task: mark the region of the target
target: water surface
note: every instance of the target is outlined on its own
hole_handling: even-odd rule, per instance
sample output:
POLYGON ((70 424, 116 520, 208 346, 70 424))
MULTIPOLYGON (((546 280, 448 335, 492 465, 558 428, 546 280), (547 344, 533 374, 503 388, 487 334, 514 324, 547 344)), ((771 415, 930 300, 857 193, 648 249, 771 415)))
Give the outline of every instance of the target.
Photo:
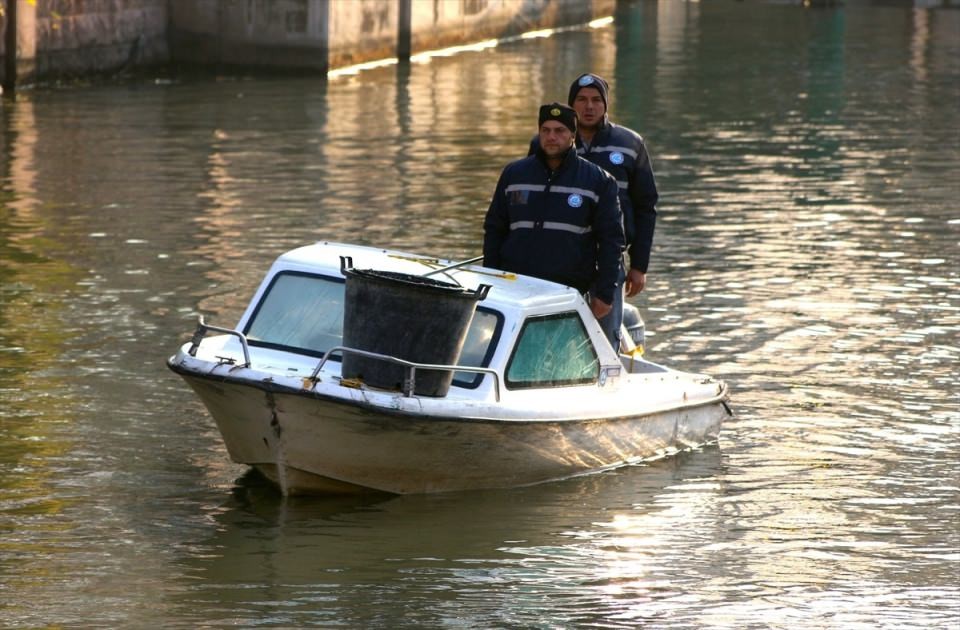
POLYGON ((960 249, 960 188, 960 12, 882 3, 826 8, 721 1, 708 3, 627 2, 612 24, 331 79, 176 79, 23 91, 0 110, 0 620, 6 627, 205 627, 231 626, 619 628, 950 627, 960 621, 960 465, 960 249), (565 98, 570 80, 588 69, 610 78, 613 117, 646 136, 663 196, 647 290, 637 300, 651 333, 647 352, 655 361, 728 379, 736 412, 716 444, 673 459, 573 480, 516 490, 384 499, 284 499, 229 460, 206 410, 163 363, 203 314, 213 324, 233 326, 272 260, 285 250, 317 240, 348 241, 465 259, 480 252, 482 218, 502 166, 525 153, 540 102, 565 98))

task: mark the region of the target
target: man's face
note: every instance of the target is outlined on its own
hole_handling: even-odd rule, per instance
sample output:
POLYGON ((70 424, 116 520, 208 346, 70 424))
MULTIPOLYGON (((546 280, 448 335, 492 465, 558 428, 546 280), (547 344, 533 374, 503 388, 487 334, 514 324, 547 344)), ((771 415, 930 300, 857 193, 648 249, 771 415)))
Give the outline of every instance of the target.
POLYGON ((592 128, 598 126, 602 121, 603 117, 606 112, 606 106, 599 90, 593 87, 584 87, 579 90, 572 105, 573 109, 577 112, 579 124, 584 127, 592 128))
POLYGON ((539 141, 541 147, 548 158, 557 158, 562 156, 574 143, 574 135, 572 131, 563 124, 555 120, 547 120, 539 127, 539 141))

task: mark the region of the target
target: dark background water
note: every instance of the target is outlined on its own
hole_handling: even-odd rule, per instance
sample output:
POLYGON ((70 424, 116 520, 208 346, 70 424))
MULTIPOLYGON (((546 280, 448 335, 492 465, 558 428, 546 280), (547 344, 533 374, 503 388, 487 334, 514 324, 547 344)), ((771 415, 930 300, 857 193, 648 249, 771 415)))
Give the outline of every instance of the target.
POLYGON ((24 91, 3 102, 0 121, 0 625, 90 627, 340 626, 507 627, 952 627, 960 606, 960 254, 960 12, 889 2, 806 9, 798 4, 718 1, 625 3, 613 23, 331 78, 328 84, 306 79, 177 79, 24 91), (728 379, 736 412, 715 446, 648 465, 533 488, 379 500, 283 499, 229 461, 211 419, 163 361, 191 332, 198 314, 219 325, 233 325, 272 259, 289 248, 324 239, 380 245, 457 258, 479 253, 483 214, 502 166, 525 153, 540 102, 565 99, 570 80, 588 69, 610 78, 613 118, 642 132, 654 157, 662 201, 648 288, 637 300, 651 333, 647 353, 656 360, 728 379))

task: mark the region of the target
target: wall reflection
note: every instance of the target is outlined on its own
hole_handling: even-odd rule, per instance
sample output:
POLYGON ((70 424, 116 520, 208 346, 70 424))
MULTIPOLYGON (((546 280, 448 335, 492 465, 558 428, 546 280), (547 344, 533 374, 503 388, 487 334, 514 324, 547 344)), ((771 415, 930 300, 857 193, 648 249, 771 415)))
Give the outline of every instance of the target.
POLYGON ((0 242, 0 516, 0 557, 21 567, 16 576, 6 576, 3 582, 13 589, 23 588, 48 576, 49 566, 35 559, 67 552, 64 536, 74 528, 61 517, 72 498, 58 490, 60 468, 65 457, 76 446, 65 426, 73 421, 69 408, 82 403, 63 368, 65 338, 71 333, 63 325, 63 312, 70 308, 64 295, 83 274, 60 261, 47 256, 51 245, 45 234, 46 218, 39 212, 37 147, 39 140, 33 101, 25 97, 4 101, 0 127, 0 242))

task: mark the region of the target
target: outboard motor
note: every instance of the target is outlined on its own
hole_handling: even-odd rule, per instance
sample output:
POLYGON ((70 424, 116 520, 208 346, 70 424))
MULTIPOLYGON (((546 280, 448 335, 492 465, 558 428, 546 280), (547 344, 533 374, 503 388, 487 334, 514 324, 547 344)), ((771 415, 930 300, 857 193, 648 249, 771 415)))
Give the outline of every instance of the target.
MULTIPOLYGON (((622 325, 626 332, 624 339, 625 345, 629 345, 629 341, 638 348, 643 349, 645 341, 645 325, 638 308, 624 301, 623 308, 623 318, 622 325)), ((628 347, 626 351, 631 351, 634 349, 628 347)))

